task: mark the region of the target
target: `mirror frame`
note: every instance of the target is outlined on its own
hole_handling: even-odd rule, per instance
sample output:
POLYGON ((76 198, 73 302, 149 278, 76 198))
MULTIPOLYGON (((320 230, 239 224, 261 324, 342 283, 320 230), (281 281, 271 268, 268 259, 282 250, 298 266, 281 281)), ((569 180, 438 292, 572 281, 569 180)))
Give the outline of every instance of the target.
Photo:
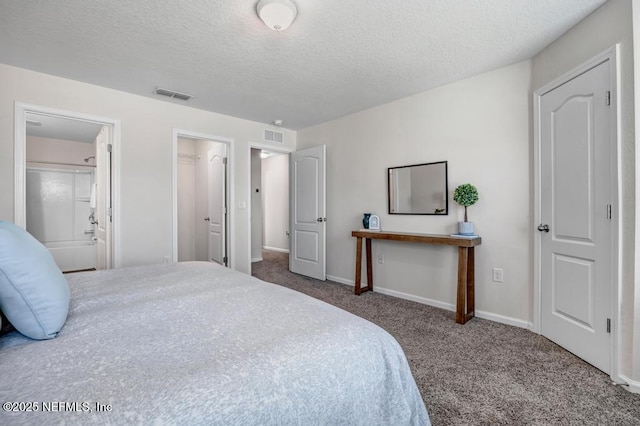
POLYGON ((387 196, 388 200, 387 207, 388 214, 397 215, 426 215, 443 216, 447 216, 449 211, 448 174, 448 161, 439 161, 435 162, 416 164, 394 167, 389 167, 387 170, 387 196), (392 170, 396 169, 400 169, 419 166, 432 165, 436 164, 444 164, 445 172, 445 192, 446 196, 445 203, 445 213, 414 213, 392 212, 391 209, 391 174, 392 170))

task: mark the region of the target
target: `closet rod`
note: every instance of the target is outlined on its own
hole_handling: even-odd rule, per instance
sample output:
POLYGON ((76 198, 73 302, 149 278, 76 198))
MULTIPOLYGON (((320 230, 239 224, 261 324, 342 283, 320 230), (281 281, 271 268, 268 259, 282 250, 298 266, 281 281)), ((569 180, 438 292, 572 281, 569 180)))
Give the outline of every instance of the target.
POLYGON ((47 164, 62 165, 71 166, 88 167, 93 168, 97 167, 95 165, 83 164, 68 163, 62 162, 56 162, 48 161, 50 162, 42 161, 27 161, 27 163, 47 164))

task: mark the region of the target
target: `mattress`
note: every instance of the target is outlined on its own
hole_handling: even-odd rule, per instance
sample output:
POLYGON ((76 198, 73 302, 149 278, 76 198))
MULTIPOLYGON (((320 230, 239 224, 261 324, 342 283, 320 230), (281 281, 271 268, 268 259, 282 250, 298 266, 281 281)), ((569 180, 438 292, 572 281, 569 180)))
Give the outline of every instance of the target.
POLYGON ((35 342, 15 332, 0 337, 0 424, 106 423, 111 424, 152 423, 164 424, 263 425, 315 424, 338 425, 429 425, 428 415, 402 350, 394 338, 378 326, 338 308, 302 294, 211 263, 191 262, 70 274, 66 276, 71 288, 71 307, 65 325, 56 339, 35 342))

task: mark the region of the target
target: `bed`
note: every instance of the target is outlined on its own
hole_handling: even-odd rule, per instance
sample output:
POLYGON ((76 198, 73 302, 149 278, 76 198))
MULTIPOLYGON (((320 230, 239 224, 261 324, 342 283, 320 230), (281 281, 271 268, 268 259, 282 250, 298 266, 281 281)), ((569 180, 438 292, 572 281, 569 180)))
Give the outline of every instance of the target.
POLYGON ((55 423, 269 425, 343 425, 429 425, 429 418, 401 347, 387 332, 367 321, 335 307, 292 290, 204 261, 66 274, 70 289, 70 305, 65 324, 54 339, 32 340, 15 331, 0 337, 0 402, 6 403, 0 413, 0 424, 50 424, 55 423))

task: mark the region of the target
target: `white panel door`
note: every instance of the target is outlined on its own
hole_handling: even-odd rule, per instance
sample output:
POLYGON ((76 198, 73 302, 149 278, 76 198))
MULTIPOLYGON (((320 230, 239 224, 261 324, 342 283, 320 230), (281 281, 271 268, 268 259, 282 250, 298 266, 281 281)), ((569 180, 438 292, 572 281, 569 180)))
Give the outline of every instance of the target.
POLYGON ((541 333, 603 371, 610 372, 610 336, 607 323, 611 310, 610 301, 612 285, 612 255, 611 187, 612 179, 610 158, 611 120, 608 100, 610 64, 608 60, 543 95, 540 100, 541 164, 541 290, 541 333))
POLYGON ((96 206, 94 214, 96 223, 95 226, 95 233, 97 249, 96 269, 100 270, 105 269, 110 269, 112 266, 111 245, 112 213, 111 196, 111 160, 109 127, 104 125, 96 138, 96 182, 97 186, 96 195, 96 206))
POLYGON ((324 145, 291 153, 290 180, 291 219, 290 268, 292 272, 322 280, 326 280, 326 180, 326 147, 324 145))
POLYGON ((208 153, 208 171, 209 177, 208 182, 209 206, 208 247, 209 260, 220 264, 226 266, 227 262, 226 253, 226 238, 225 234, 226 230, 226 159, 225 154, 221 151, 211 149, 208 153))

